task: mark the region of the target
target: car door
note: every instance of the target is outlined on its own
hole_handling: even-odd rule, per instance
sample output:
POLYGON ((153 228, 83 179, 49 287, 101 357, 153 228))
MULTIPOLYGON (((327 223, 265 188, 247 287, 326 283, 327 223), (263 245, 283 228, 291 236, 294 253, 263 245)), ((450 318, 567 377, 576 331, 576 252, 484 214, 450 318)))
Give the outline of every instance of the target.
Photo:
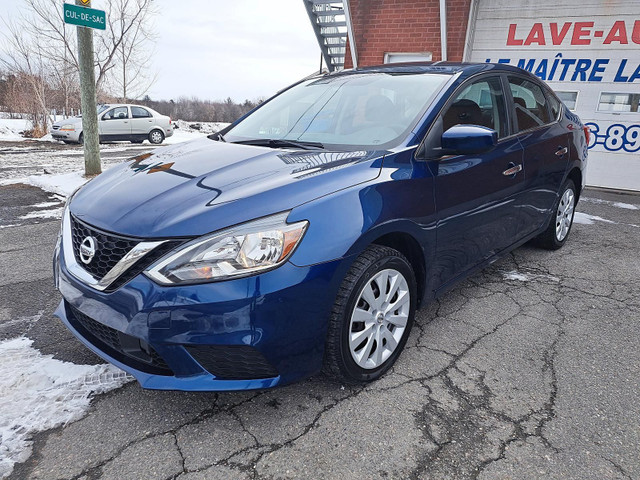
POLYGON ((507 79, 509 87, 507 94, 512 111, 513 127, 523 148, 523 158, 525 173, 525 184, 523 190, 524 207, 522 211, 524 219, 523 234, 527 235, 540 228, 547 220, 555 203, 568 164, 570 143, 569 134, 559 121, 560 110, 559 105, 554 106, 550 104, 550 95, 536 80, 518 75, 509 75, 507 79))
POLYGON ((442 133, 456 124, 472 124, 493 128, 498 134, 498 146, 484 154, 447 156, 434 160, 431 170, 435 172, 435 201, 438 212, 435 269, 438 284, 444 286, 516 241, 522 220, 520 212, 520 194, 524 179, 522 169, 522 148, 517 138, 511 135, 506 100, 501 75, 492 75, 473 80, 459 88, 434 125, 435 135, 441 137, 442 133))
POLYGON ((147 109, 137 106, 131 106, 131 134, 134 136, 146 137, 153 125, 153 116, 147 109))
POLYGON ((99 124, 99 131, 102 138, 106 140, 112 140, 125 139, 129 137, 131 133, 130 117, 128 106, 120 106, 111 109, 104 113, 99 124))

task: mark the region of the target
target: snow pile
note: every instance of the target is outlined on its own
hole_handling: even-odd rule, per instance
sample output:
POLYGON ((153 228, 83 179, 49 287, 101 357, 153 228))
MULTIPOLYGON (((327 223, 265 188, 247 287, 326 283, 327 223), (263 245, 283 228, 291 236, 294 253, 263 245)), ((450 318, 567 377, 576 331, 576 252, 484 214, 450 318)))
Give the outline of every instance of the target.
POLYGON ((231 123, 219 122, 189 122, 181 120, 178 120, 173 122, 178 127, 176 131, 185 131, 198 132, 207 135, 214 133, 223 129, 227 127, 231 123))
POLYGON ((166 138, 163 144, 169 145, 201 138, 216 132, 224 128, 229 125, 229 123, 217 122, 187 122, 182 120, 178 120, 173 123, 179 128, 174 129, 174 134, 170 137, 166 138), (191 126, 195 126, 199 128, 191 128, 191 126))
POLYGON ((66 197, 72 193, 78 188, 88 181, 88 179, 84 177, 82 171, 77 171, 66 174, 52 175, 47 174, 41 175, 33 175, 27 178, 29 184, 40 188, 45 191, 57 194, 66 197))
POLYGON ((20 133, 30 128, 30 121, 23 119, 10 119, 2 118, 0 121, 0 140, 5 141, 17 141, 24 140, 24 137, 20 133))
POLYGON ((25 336, 0 342, 0 425, 0 479, 10 474, 15 463, 25 461, 31 453, 31 435, 36 432, 50 429, 80 419, 88 408, 92 396, 117 388, 132 380, 126 373, 111 365, 78 365, 53 359, 52 355, 43 355, 31 346, 32 341, 25 336))

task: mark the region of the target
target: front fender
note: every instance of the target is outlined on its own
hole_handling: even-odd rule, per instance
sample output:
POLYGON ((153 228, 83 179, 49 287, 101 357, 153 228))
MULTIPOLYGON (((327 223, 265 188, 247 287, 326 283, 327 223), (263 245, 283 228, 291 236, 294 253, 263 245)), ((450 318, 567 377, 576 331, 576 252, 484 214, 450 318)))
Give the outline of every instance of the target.
POLYGON ((401 166, 395 164, 391 168, 383 168, 379 177, 374 181, 352 187, 318 199, 293 209, 288 218, 289 222, 309 220, 309 227, 304 238, 290 259, 292 263, 299 266, 311 265, 358 254, 382 236, 397 233, 407 234, 414 238, 422 248, 425 260, 429 261, 435 246, 436 219, 435 206, 432 200, 433 178, 418 174, 414 170, 415 165, 405 164, 401 166))

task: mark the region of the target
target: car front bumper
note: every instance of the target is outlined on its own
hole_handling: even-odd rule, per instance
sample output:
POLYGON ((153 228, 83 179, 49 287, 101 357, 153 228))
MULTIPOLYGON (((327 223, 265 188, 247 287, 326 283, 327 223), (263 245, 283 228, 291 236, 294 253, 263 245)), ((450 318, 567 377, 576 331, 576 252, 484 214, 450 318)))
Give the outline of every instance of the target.
POLYGON ((52 128, 51 133, 53 139, 61 141, 74 142, 78 142, 80 133, 79 131, 75 131, 63 130, 65 131, 57 130, 53 130, 52 128))
POLYGON ((343 259, 301 268, 289 263, 260 275, 221 282, 189 286, 161 287, 141 274, 114 292, 108 293, 97 291, 78 280, 65 269, 63 252, 58 252, 54 261, 57 285, 64 298, 55 313, 87 347, 106 360, 133 375, 144 388, 193 391, 219 391, 261 389, 289 383, 314 374, 321 368, 328 317, 338 288, 349 260, 343 259))

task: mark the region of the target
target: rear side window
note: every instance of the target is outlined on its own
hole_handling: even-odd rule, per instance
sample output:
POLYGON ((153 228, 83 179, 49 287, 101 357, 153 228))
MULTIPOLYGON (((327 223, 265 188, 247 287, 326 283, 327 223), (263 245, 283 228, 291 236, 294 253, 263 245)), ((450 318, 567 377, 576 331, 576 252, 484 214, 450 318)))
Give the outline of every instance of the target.
POLYGON ((551 115, 551 120, 553 121, 558 119, 560 113, 561 105, 560 101, 553 95, 548 93, 547 96, 549 104, 551 115))
POLYGON ((547 124, 551 122, 547 99, 545 96, 541 87, 531 81, 517 77, 509 77, 509 83, 514 103, 515 112, 518 125, 518 131, 523 131, 531 129, 547 124))
POLYGON ((145 118, 153 116, 150 113, 150 112, 143 108, 139 107, 131 107, 132 117, 133 118, 145 118))
POLYGON ((497 131, 499 139, 507 135, 506 120, 506 111, 504 97, 499 77, 491 77, 474 82, 463 89, 455 98, 443 115, 443 130, 445 131, 455 125, 462 124, 467 124, 483 126, 497 131))

